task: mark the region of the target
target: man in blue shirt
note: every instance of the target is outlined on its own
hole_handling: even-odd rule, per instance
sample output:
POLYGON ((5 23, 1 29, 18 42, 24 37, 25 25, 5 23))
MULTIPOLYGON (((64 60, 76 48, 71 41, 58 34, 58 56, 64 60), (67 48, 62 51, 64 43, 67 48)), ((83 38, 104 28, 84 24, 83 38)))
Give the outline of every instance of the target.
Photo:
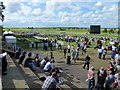
POLYGON ((111 58, 114 59, 115 59, 115 54, 116 54, 114 50, 111 52, 111 58))

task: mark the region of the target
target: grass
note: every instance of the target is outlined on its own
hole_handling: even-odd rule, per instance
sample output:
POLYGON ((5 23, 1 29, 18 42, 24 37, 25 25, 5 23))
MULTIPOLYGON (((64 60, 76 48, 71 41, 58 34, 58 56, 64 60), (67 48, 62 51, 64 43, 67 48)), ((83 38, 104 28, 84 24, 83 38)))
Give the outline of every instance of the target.
MULTIPOLYGON (((113 37, 120 37, 117 35, 108 35, 108 33, 107 33, 103 33, 103 30, 105 29, 101 29, 101 31, 102 33, 98 35, 92 34, 85 34, 86 31, 87 33, 89 29, 80 29, 82 28, 76 29, 72 29, 74 28, 69 29, 65 29, 61 30, 60 28, 53 29, 55 28, 37 28, 31 29, 19 28, 15 29, 17 28, 13 28, 9 29, 5 28, 4 31, 13 31, 17 33, 18 34, 24 34, 21 32, 28 32, 26 33, 31 32, 37 32, 49 34, 59 34, 70 35, 74 35, 89 36, 98 36, 113 37)), ((114 33, 111 34, 117 34, 118 29, 114 29, 114 33)), ((108 29, 108 32, 109 32, 110 29, 108 29)))
MULTIPOLYGON (((103 33, 99 35, 89 34, 82 34, 89 31, 86 29, 66 29, 62 31, 58 28, 59 29, 55 29, 47 28, 49 29, 43 28, 45 29, 10 29, 11 31, 18 32, 16 33, 20 35, 21 34, 23 33, 21 32, 38 32, 45 33, 58 34, 73 35, 93 36, 109 37, 118 37, 120 36, 109 35, 108 36, 106 32, 105 34, 103 33)), ((91 67, 92 65, 95 66, 96 70, 97 70, 102 66, 104 66, 106 69, 110 61, 109 56, 110 58, 110 52, 108 52, 107 59, 108 60, 101 60, 97 58, 97 52, 93 47, 97 46, 96 45, 96 42, 92 42, 92 46, 91 47, 87 49, 87 53, 91 56, 92 60, 91 61, 91 67)), ((16 38, 18 39, 17 41, 17 45, 22 48, 26 50, 35 50, 35 48, 30 48, 29 45, 32 41, 39 41, 33 38, 27 38, 24 42, 23 38, 16 38)), ((55 57, 56 61, 61 61, 61 60, 65 61, 65 59, 63 57, 63 53, 59 51, 56 51, 54 46, 54 50, 53 54, 55 57)), ((80 60, 80 61, 78 62, 83 63, 85 62, 81 59, 83 59, 86 57, 83 55, 81 55, 81 52, 79 56, 80 60)), ((40 48, 36 49, 44 52, 48 54, 48 56, 50 52, 49 50, 47 51, 43 50, 43 47, 38 47, 40 48)), ((66 47, 68 44, 67 42, 63 41, 61 42, 64 42, 65 45, 62 47, 66 47)), ((70 44, 75 46, 76 49, 76 45, 77 46, 75 42, 73 42, 70 44)), ((57 37, 52 37, 48 36, 48 37, 53 39, 57 37)), ((105 44, 102 45, 104 46, 106 45, 110 42, 109 41, 105 44)), ((6 30, 10 30, 8 29, 3 29, 6 30)), ((82 66, 83 65, 79 66, 82 67, 82 66)), ((40 34, 39 36, 41 36, 40 34)), ((80 43, 82 43, 81 41, 80 43)))

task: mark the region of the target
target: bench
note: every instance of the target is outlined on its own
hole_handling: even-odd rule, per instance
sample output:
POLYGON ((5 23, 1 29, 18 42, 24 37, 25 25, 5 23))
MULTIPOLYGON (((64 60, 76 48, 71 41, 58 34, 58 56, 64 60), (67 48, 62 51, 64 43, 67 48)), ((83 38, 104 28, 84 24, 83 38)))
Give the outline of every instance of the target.
POLYGON ((22 66, 24 65, 18 64, 18 59, 15 59, 15 60, 20 68, 21 70, 21 72, 23 75, 31 90, 32 87, 32 89, 41 88, 42 84, 44 83, 41 81, 40 80, 30 68, 26 67, 22 66))
MULTIPOLYGON (((36 80, 39 81, 35 84, 40 84, 41 87, 43 83, 44 82, 40 81, 41 76, 42 77, 47 77, 49 75, 41 69, 39 68, 35 68, 37 69, 35 72, 33 72, 32 72, 30 68, 24 67, 23 65, 19 64, 19 65, 24 72, 27 76, 28 77, 28 75, 31 77, 36 77, 35 81, 36 80), (40 71, 38 72, 37 73, 36 71, 40 71)), ((60 85, 60 89, 61 89, 70 88, 68 89, 72 88, 65 83, 64 83, 60 85)), ((32 80, 28 80, 32 78, 28 78, 27 78, 27 80, 30 81, 32 80)), ((18 59, 16 59, 16 60, 18 64, 18 59)), ((63 82, 65 79, 64 77, 63 82)), ((34 81, 34 80, 33 79, 33 81, 34 81)), ((33 86, 34 86, 34 85, 33 84, 33 86)))
MULTIPOLYGON (((68 88, 66 89, 70 89, 72 88, 65 83, 65 82, 69 80, 66 80, 63 76, 62 79, 64 82, 64 83, 60 85, 60 89, 62 90, 68 88)), ((47 77, 48 73, 49 72, 45 72, 40 68, 37 68, 38 71, 38 69, 42 72, 41 73, 37 73, 38 77, 47 77)))
POLYGON ((7 55, 8 68, 7 69, 7 75, 6 75, 2 77, 3 79, 3 88, 7 89, 8 88, 16 88, 29 89, 29 88, 26 82, 22 76, 18 69, 11 58, 9 57, 11 56, 7 55))

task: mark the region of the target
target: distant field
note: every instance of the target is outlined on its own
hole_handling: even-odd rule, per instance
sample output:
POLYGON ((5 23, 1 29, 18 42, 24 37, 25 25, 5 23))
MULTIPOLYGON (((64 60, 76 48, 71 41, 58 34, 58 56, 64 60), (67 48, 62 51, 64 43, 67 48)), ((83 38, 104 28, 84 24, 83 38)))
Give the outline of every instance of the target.
POLYGON ((111 30, 115 32, 113 33, 111 32, 111 34, 115 34, 117 35, 110 35, 108 36, 108 35, 110 32, 108 32, 112 29, 107 29, 107 31, 105 34, 104 29, 101 29, 101 34, 99 35, 86 34, 84 33, 89 32, 89 29, 79 28, 73 29, 75 28, 68 28, 70 29, 66 28, 61 28, 63 29, 59 28, 39 28, 29 29, 25 28, 27 29, 23 28, 9 28, 11 29, 5 28, 4 31, 8 31, 21 32, 38 32, 45 33, 54 34, 58 34, 73 35, 78 35, 93 36, 106 36, 107 34, 108 37, 118 37, 117 33, 118 31, 118 29, 115 29, 111 30))

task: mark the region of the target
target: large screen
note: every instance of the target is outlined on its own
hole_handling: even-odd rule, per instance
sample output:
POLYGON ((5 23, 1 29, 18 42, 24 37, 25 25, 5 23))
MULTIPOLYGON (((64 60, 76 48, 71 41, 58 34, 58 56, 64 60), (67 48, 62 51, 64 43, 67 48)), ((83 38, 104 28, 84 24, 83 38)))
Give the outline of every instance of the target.
POLYGON ((100 25, 91 25, 90 28, 90 34, 100 34, 100 25))

